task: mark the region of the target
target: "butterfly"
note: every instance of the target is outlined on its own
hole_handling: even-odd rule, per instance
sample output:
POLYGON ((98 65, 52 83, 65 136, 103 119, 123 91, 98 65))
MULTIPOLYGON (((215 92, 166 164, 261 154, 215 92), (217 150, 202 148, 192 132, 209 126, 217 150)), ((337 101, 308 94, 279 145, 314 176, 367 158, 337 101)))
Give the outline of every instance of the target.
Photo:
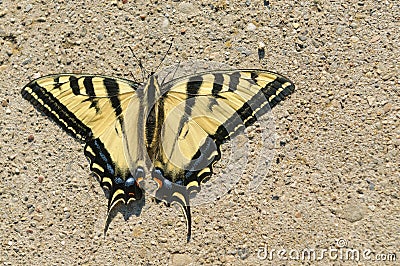
POLYGON ((127 204, 132 201, 141 199, 146 185, 145 180, 152 180, 156 185, 154 196, 167 204, 176 203, 182 208, 187 224, 187 240, 191 238, 191 215, 189 199, 201 190, 201 185, 213 174, 213 164, 221 158, 220 146, 225 142, 250 125, 293 92, 295 88, 294 84, 282 75, 270 71, 253 69, 240 69, 238 70, 217 70, 198 73, 159 83, 157 75, 152 72, 144 84, 121 78, 99 75, 77 74, 58 74, 45 76, 31 81, 22 90, 22 96, 71 135, 85 143, 84 153, 89 161, 91 171, 99 177, 100 185, 109 190, 108 213, 119 203, 127 204))

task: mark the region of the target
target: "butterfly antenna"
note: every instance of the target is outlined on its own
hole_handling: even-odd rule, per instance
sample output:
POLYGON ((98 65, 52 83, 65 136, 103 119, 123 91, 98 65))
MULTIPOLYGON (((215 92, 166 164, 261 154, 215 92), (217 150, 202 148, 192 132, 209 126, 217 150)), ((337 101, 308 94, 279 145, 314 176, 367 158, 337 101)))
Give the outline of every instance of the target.
POLYGON ((132 76, 134 82, 137 83, 141 83, 139 82, 138 81, 134 75, 132 71, 129 71, 131 76, 132 76))
POLYGON ((172 76, 172 78, 173 80, 175 76, 177 71, 180 66, 180 61, 179 61, 176 68, 175 69, 172 76))
POLYGON ((143 66, 142 61, 138 58, 136 56, 133 50, 130 46, 128 46, 131 51, 133 56, 136 60, 138 63, 142 73, 142 77, 143 81, 144 83, 144 81, 148 75, 146 70, 143 66))
MULTIPOLYGON (((175 68, 173 72, 172 77, 170 80, 173 80, 179 67, 180 67, 180 61, 179 61, 175 68)), ((166 79, 169 75, 171 72, 170 72, 166 75, 165 75, 161 83, 162 84, 164 84, 166 79)))
POLYGON ((157 67, 154 72, 155 73, 157 73, 158 70, 161 64, 162 64, 170 50, 171 50, 172 46, 172 43, 173 39, 172 39, 168 49, 166 53, 164 55, 162 59, 157 67))

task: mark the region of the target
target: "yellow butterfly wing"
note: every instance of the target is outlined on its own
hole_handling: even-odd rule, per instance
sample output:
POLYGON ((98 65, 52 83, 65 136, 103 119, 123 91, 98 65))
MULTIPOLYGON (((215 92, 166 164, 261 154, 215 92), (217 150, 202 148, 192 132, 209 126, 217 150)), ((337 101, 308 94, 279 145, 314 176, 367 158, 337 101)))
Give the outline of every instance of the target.
POLYGON ((169 203, 176 202, 183 208, 188 224, 188 237, 190 237, 190 227, 191 223, 189 201, 189 193, 200 191, 200 184, 212 174, 212 165, 221 158, 220 145, 251 124, 294 91, 294 85, 288 79, 278 74, 263 70, 231 70, 202 73, 174 80, 160 87, 163 94, 161 98, 163 113, 159 116, 164 119, 160 135, 158 152, 151 154, 154 166, 153 177, 159 185, 156 193, 156 197, 169 203))
POLYGON ((109 189, 110 193, 108 208, 109 212, 117 202, 121 201, 126 203, 131 199, 138 199, 142 197, 142 192, 130 171, 124 155, 123 137, 124 133, 123 124, 126 109, 130 101, 138 101, 135 92, 138 88, 138 84, 128 80, 105 76, 64 74, 46 76, 32 81, 22 89, 22 96, 29 101, 36 107, 50 117, 61 127, 73 136, 86 143, 84 152, 90 162, 90 169, 99 176, 101 185, 109 189))

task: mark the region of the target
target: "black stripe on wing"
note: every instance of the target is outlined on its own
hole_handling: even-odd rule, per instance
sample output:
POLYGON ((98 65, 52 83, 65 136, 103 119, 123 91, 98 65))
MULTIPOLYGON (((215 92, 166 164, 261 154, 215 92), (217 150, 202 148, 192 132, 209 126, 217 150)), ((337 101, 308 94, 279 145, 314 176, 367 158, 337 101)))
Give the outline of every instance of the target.
MULTIPOLYGON (((265 114, 288 96, 294 91, 295 87, 289 80, 278 75, 277 78, 260 89, 258 93, 254 95, 251 99, 244 103, 236 112, 237 115, 231 117, 223 124, 218 128, 215 134, 210 136, 211 138, 216 140, 218 145, 227 139, 234 136, 240 132, 245 128, 253 124, 257 121, 257 117, 260 117, 265 114)), ((253 72, 251 80, 256 84, 257 73, 253 72)), ((236 88, 229 88, 234 91, 236 88)))
MULTIPOLYGON (((142 192, 134 177, 130 172, 126 162, 114 162, 109 152, 101 140, 102 136, 95 138, 92 129, 86 125, 66 106, 54 95, 62 94, 67 95, 70 91, 72 97, 82 97, 76 103, 91 102, 91 105, 81 105, 87 108, 95 108, 96 112, 92 119, 100 123, 99 107, 96 102, 101 99, 110 101, 116 119, 122 123, 122 113, 121 102, 119 98, 120 87, 117 80, 109 77, 99 76, 83 75, 78 76, 66 74, 48 76, 32 81, 23 88, 21 92, 23 97, 30 102, 39 110, 48 116, 58 125, 68 133, 79 140, 86 142, 84 153, 90 163, 90 170, 99 176, 101 185, 109 189, 110 193, 109 204, 109 211, 117 202, 122 201, 126 203, 133 199, 140 199, 142 196, 142 192), (103 86, 99 86, 96 91, 93 81, 95 78, 101 79, 103 86), (41 86, 41 82, 46 85, 41 86), (96 96, 101 93, 101 97, 96 96)), ((138 85, 129 81, 125 82, 130 86, 124 90, 125 93, 129 89, 136 90, 138 85)), ((107 115, 103 119, 110 119, 107 115)), ((76 107, 72 103, 70 107, 76 107)), ((114 122, 110 124, 114 127, 114 122)), ((108 120, 102 122, 111 122, 108 120)))
POLYGON ((142 191, 137 182, 137 177, 133 176, 128 168, 124 168, 120 169, 117 164, 110 159, 111 157, 104 145, 99 139, 94 139, 87 142, 84 151, 84 153, 90 162, 90 169, 101 178, 100 182, 101 186, 106 187, 110 192, 108 207, 109 212, 115 204, 120 201, 127 203, 133 199, 137 200, 142 198, 142 191))
MULTIPOLYGON (((197 181, 199 184, 207 180, 207 178, 211 176, 213 171, 213 166, 216 161, 220 160, 221 156, 220 145, 241 132, 247 127, 257 121, 257 117, 260 117, 266 113, 272 108, 282 101, 294 91, 295 87, 289 80, 281 76, 277 76, 274 80, 262 87, 259 92, 241 106, 236 112, 237 115, 232 116, 221 125, 218 128, 215 134, 209 136, 193 157, 190 164, 185 171, 184 184, 187 185, 193 181, 197 181), (204 168, 200 167, 200 170, 190 170, 193 169, 199 169, 199 165, 195 165, 202 161, 202 157, 206 163, 212 154, 214 156, 213 160, 204 168), (207 167, 209 171, 204 171, 207 167)), ((239 83, 240 71, 232 74, 229 85, 234 87, 229 87, 231 91, 235 91, 239 83)), ((251 76, 253 82, 257 85, 257 74, 255 71, 251 76)), ((189 188, 189 194, 191 189, 197 191, 200 189, 194 186, 189 188)), ((220 80, 219 74, 214 74, 216 79, 220 80)))
POLYGON ((21 93, 24 99, 28 100, 32 104, 39 110, 48 116, 58 125, 68 133, 73 136, 81 140, 85 140, 91 136, 91 129, 88 127, 78 119, 76 117, 71 111, 62 104, 59 101, 53 94, 42 87, 35 80, 28 84, 22 89, 21 93))

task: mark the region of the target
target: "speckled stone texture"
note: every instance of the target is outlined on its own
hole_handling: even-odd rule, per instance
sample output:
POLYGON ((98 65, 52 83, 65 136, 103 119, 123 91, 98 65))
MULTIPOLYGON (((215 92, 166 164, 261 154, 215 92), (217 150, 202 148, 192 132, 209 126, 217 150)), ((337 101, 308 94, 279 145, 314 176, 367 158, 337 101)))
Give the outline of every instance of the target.
MULTIPOLYGON (((356 250, 360 252, 359 265, 366 265, 395 253, 400 260, 400 154, 400 50, 400 5, 398 1, 268 1, 257 0, 143 1, 76 1, 0 0, 0 222, 0 264, 5 265, 187 265, 297 265, 302 263, 316 265, 354 265, 355 258, 321 256, 322 249, 356 250), (172 42, 173 46, 160 68, 189 60, 203 60, 220 62, 235 68, 262 68, 282 73, 295 83, 297 89, 292 96, 274 109, 276 128, 275 157, 263 183, 256 192, 248 193, 242 181, 227 195, 219 200, 193 208, 193 239, 187 244, 185 222, 180 210, 156 203, 147 196, 141 211, 134 208, 129 213, 117 212, 107 233, 103 235, 108 201, 96 179, 92 177, 81 145, 21 98, 20 90, 29 81, 42 75, 65 72, 103 74, 141 80, 141 70, 128 47, 132 48, 147 70, 155 70, 172 42), (317 251, 317 258, 301 256, 305 248, 317 251), (260 62, 257 51, 261 41, 265 46, 265 57, 260 62), (361 254, 366 250, 371 250, 368 257, 361 254), (278 250, 288 251, 278 256, 278 250)), ((387 260, 378 264, 396 265, 387 260)))

